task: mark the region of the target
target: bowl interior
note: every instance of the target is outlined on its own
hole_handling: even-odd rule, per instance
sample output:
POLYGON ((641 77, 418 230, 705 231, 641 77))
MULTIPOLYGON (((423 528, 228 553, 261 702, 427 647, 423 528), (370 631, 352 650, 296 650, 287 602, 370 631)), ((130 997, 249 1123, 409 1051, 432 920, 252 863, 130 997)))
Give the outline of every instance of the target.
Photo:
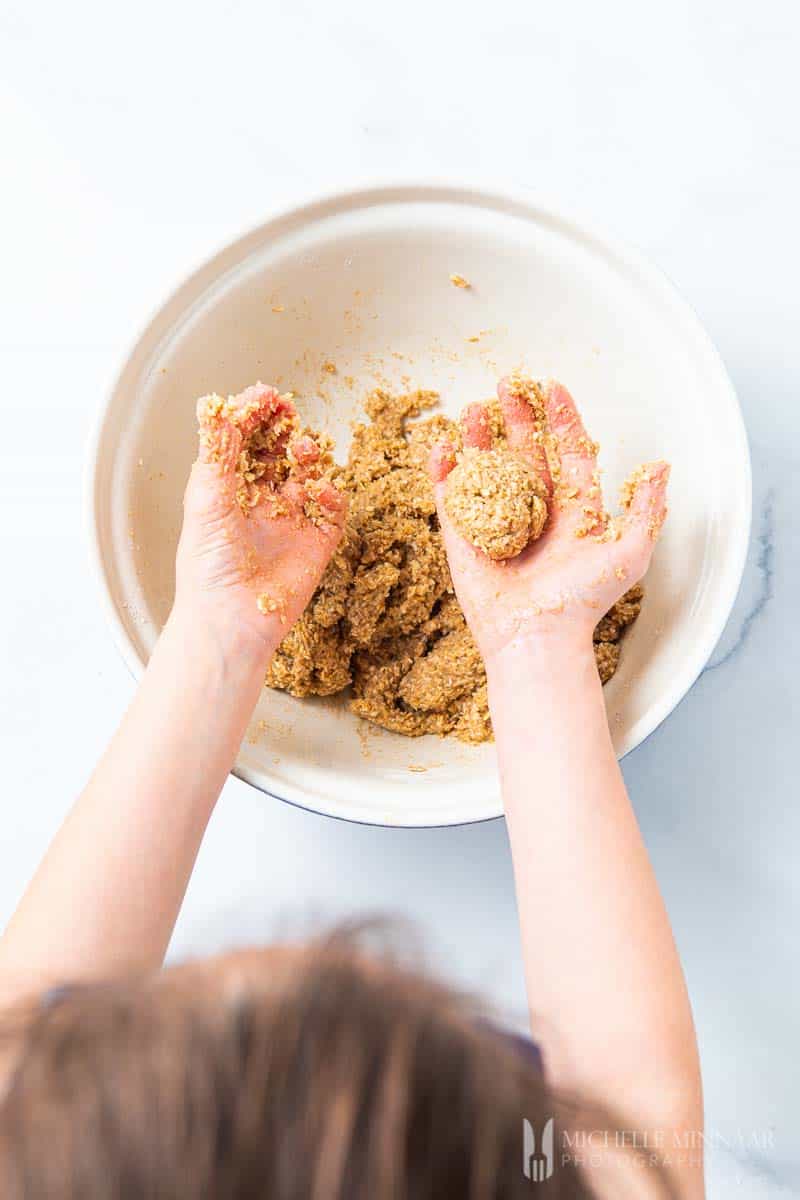
MULTIPOLYGON (((101 573, 123 649, 134 670, 146 661, 171 605, 183 488, 195 450, 194 400, 206 392, 232 393, 259 379, 295 393, 303 419, 332 433, 343 456, 365 393, 376 384, 439 389, 444 411, 455 415, 466 402, 491 396, 498 378, 513 368, 561 379, 572 391, 600 448, 607 496, 614 497, 625 475, 642 460, 665 456, 672 464, 670 515, 649 576, 644 612, 624 644, 620 669, 605 691, 617 752, 630 750, 667 715, 695 679, 721 631, 738 586, 749 529, 749 462, 740 414, 723 367, 695 318, 668 283, 639 259, 523 203, 461 190, 407 187, 334 197, 268 222, 205 264, 161 309, 130 355, 110 398, 96 441, 93 482, 93 516, 101 573), (452 272, 471 281, 469 290, 452 286, 452 272)), ((316 810, 353 819, 387 824, 446 824, 486 818, 501 811, 492 746, 468 747, 446 738, 405 739, 355 720, 341 700, 299 700, 265 689, 238 757, 237 772, 264 790, 316 810)))

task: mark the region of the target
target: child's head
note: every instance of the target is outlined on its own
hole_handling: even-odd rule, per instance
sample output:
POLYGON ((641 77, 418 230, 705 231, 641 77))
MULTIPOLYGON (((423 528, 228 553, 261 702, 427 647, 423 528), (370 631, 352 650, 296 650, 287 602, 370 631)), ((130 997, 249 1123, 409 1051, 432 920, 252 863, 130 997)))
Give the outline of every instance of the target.
MULTIPOLYGON (((246 953, 169 971, 143 982, 75 989, 39 1009, 26 1028, 0 1116, 0 1194, 7 1200, 174 1198, 301 1200, 483 1200, 532 1195, 523 1170, 523 1119, 541 1131, 550 1116, 571 1119, 549 1093, 536 1064, 450 992, 386 961, 371 958, 344 940, 335 939, 303 947, 246 953)), ((547 1194, 576 1197, 590 1194, 573 1165, 557 1163, 547 1194)))

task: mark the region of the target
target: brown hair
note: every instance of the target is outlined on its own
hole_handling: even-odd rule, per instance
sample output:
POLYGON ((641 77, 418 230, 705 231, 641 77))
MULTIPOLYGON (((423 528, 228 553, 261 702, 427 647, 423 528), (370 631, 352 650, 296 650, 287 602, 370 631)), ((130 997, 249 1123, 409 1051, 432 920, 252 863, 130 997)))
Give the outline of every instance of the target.
POLYGON ((348 940, 337 937, 299 948, 245 953, 170 971, 137 983, 78 988, 39 1010, 26 1027, 0 1114, 0 1192, 5 1200, 97 1200, 101 1197, 223 1200, 504 1200, 519 1197, 583 1197, 592 1194, 575 1165, 559 1163, 546 1185, 533 1190, 523 1171, 523 1118, 540 1130, 551 1115, 566 1128, 575 1126, 576 1109, 551 1094, 536 1063, 477 1016, 473 1006, 450 991, 388 960, 370 957, 348 940))

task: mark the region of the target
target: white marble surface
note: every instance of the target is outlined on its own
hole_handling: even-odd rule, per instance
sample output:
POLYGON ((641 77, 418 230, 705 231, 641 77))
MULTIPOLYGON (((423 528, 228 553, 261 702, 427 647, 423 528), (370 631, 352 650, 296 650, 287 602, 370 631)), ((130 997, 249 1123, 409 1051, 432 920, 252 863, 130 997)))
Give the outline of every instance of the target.
MULTIPOLYGON (((510 179, 637 243, 670 274, 709 326, 738 388, 751 439, 755 480, 754 540, 740 600, 712 664, 677 711, 625 764, 625 774, 667 899, 688 977, 701 1041, 711 1142, 709 1177, 712 1196, 800 1196, 800 1104, 795 1064, 800 1050, 800 903, 796 764, 798 532, 798 213, 800 186, 798 47, 800 12, 791 0, 674 0, 670 5, 496 0, 479 13, 457 3, 273 3, 108 5, 95 0, 6 0, 0 11, 0 353, 3 373, 0 478, 3 812, 0 840, 0 922, 5 918, 126 703, 133 687, 103 625, 87 566, 82 526, 81 471, 86 434, 116 360, 153 305, 198 258, 290 195, 380 171, 422 175, 443 169, 480 180, 510 179)), ((427 832, 376 830, 335 823, 282 806, 231 779, 211 825, 174 941, 175 956, 267 937, 276 926, 364 911, 404 912, 418 924, 438 967, 519 1012, 523 994, 508 851, 503 824, 427 832)))

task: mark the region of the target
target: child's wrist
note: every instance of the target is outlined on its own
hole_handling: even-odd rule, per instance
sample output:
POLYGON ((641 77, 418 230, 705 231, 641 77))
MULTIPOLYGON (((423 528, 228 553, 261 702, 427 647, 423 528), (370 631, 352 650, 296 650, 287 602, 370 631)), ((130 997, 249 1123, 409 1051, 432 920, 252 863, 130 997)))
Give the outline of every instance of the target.
POLYGON ((277 642, 266 628, 261 632, 245 626, 233 616, 211 604, 194 604, 190 606, 176 599, 167 624, 167 629, 175 634, 188 653, 196 654, 206 658, 219 658, 228 664, 235 662, 242 667, 250 667, 263 675, 277 647, 277 642))
POLYGON ((594 664, 594 657, 591 632, 572 627, 561 631, 551 631, 523 635, 513 639, 484 659, 490 690, 496 693, 512 687, 515 691, 521 684, 528 693, 540 683, 549 687, 567 672, 580 672, 589 660, 594 664))

